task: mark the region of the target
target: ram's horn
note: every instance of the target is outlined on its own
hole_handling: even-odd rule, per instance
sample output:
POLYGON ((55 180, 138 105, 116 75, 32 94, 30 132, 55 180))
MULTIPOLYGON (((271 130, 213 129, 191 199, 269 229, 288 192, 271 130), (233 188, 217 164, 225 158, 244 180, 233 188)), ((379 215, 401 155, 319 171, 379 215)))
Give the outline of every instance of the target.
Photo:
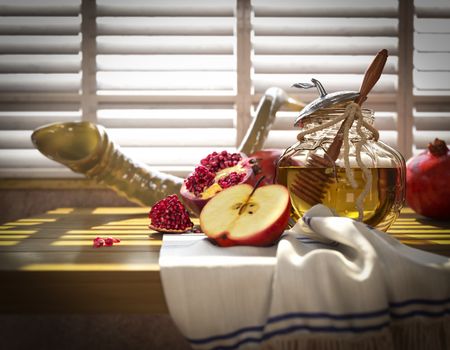
POLYGON ((256 111, 256 115, 246 134, 238 148, 238 151, 250 155, 263 148, 269 132, 275 120, 276 112, 282 107, 286 107, 292 110, 300 111, 306 104, 288 96, 286 92, 280 88, 276 87, 272 87, 267 89, 260 101, 256 111))
POLYGON ((117 144, 110 140, 106 131, 103 127, 89 122, 68 122, 64 123, 55 123, 38 128, 31 134, 32 142, 39 151, 49 158, 63 164, 75 172, 81 173, 94 180, 111 188, 131 201, 144 206, 149 206, 170 194, 178 193, 183 182, 181 178, 150 169, 146 164, 136 162, 123 154, 117 144))
MULTIPOLYGON (((151 206, 157 201, 171 194, 178 194, 184 179, 151 169, 145 164, 137 162, 129 158, 122 153, 119 146, 109 139, 107 132, 103 127, 89 122, 67 122, 45 125, 35 130, 31 136, 33 144, 44 155, 68 167, 75 172, 81 173, 94 180, 109 187, 130 200, 144 206, 151 206)), ((284 105, 299 110, 305 105, 289 97, 281 88, 270 88, 266 92, 258 106, 256 116, 238 150, 248 155, 262 149, 271 127, 274 121, 276 112, 284 105)))

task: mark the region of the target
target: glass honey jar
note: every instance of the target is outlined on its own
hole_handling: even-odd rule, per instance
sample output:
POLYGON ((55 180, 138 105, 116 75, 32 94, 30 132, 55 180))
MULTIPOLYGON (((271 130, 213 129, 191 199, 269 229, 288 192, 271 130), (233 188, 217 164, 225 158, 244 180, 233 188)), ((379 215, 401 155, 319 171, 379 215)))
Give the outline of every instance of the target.
MULTIPOLYGON (((301 127, 296 143, 287 148, 279 160, 277 168, 277 182, 286 186, 289 190, 292 207, 291 217, 296 221, 315 204, 323 204, 330 208, 338 215, 352 218, 384 231, 396 220, 405 201, 405 161, 401 154, 378 139, 378 131, 373 127, 374 113, 371 109, 363 109, 353 101, 360 93, 348 91, 327 94, 321 83, 313 79, 313 85, 320 91, 320 97, 304 108, 294 124, 301 127)), ((307 83, 300 87, 309 87, 307 83)))

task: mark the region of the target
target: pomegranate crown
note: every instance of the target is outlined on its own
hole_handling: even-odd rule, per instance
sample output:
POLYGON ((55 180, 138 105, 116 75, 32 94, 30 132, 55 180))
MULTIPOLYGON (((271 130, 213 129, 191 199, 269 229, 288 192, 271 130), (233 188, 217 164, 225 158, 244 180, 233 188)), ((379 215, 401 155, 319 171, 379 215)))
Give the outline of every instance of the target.
POLYGON ((429 143, 428 148, 429 152, 433 155, 439 157, 447 154, 449 149, 448 148, 445 142, 446 141, 444 141, 437 138, 432 142, 434 143, 429 143))

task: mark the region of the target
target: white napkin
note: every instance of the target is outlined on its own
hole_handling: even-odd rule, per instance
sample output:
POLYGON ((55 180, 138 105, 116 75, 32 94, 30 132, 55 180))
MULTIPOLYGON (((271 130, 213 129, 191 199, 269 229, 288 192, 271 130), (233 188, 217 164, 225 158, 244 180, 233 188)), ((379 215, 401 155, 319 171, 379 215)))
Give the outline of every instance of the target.
POLYGON ((408 247, 386 234, 354 220, 334 216, 328 208, 318 205, 311 209, 291 231, 286 231, 277 245, 265 248, 243 246, 239 247, 222 248, 215 246, 202 234, 178 235, 164 235, 160 258, 161 273, 164 291, 171 316, 194 349, 358 349, 450 349, 450 259, 408 247))

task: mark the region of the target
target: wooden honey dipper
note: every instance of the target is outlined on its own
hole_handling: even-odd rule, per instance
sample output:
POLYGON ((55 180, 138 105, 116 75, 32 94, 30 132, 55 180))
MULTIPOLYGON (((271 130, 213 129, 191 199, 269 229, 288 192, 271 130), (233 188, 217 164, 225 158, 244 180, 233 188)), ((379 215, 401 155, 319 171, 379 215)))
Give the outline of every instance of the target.
MULTIPOLYGON (((301 177, 297 175, 296 180, 289 186, 292 193, 312 206, 322 202, 325 192, 326 187, 333 182, 331 174, 319 171, 314 171, 307 173, 303 173, 301 177)), ((337 123, 342 119, 342 123, 335 137, 327 150, 326 149, 324 158, 312 153, 307 163, 306 167, 317 168, 327 168, 331 165, 335 168, 335 162, 339 155, 345 137, 346 129, 350 128, 353 121, 348 125, 349 115, 344 118, 338 118, 322 125, 311 129, 298 135, 299 142, 303 139, 304 135, 324 129, 337 123)), ((388 55, 387 49, 382 49, 376 56, 366 71, 360 89, 360 93, 354 102, 360 106, 367 98, 367 96, 379 79, 385 65, 388 55)), ((372 132, 377 140, 378 138, 378 132, 376 129, 364 122, 364 126, 372 132)), ((297 119, 296 124, 299 124, 297 119)))

